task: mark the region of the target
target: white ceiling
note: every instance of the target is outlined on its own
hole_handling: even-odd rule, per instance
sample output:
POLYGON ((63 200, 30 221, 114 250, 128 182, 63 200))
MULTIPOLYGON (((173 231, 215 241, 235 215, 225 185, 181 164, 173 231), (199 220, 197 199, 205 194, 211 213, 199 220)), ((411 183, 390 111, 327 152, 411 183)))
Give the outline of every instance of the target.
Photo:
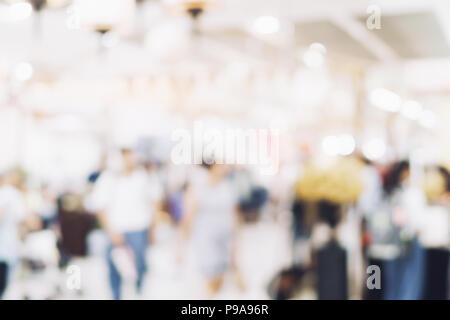
MULTIPOLYGON (((241 59, 249 63, 271 63, 295 59, 297 51, 314 42, 323 43, 328 49, 329 54, 357 61, 377 62, 382 61, 450 57, 449 40, 450 2, 446 0, 399 0, 395 1, 337 0, 215 0, 200 20, 201 36, 195 38, 190 34, 189 19, 182 15, 174 13, 170 0, 148 0, 140 7, 132 25, 122 36, 118 45, 110 49, 107 55, 99 55, 99 36, 92 31, 81 29, 70 30, 66 26, 71 17, 68 7, 56 9, 43 9, 38 20, 35 14, 26 20, 18 22, 0 22, 0 69, 3 74, 14 64, 21 61, 31 61, 37 70, 58 74, 63 70, 73 72, 91 72, 96 69, 100 72, 136 73, 140 74, 171 66, 180 61, 206 61, 220 65, 230 60, 241 59), (250 32, 251 22, 260 15, 276 16, 280 22, 280 31, 273 36, 259 37, 250 32), (380 5, 381 13, 381 30, 370 30, 365 27, 365 21, 368 16, 367 9, 372 4, 380 5)), ((0 9, 5 10, 5 1, 0 9)))

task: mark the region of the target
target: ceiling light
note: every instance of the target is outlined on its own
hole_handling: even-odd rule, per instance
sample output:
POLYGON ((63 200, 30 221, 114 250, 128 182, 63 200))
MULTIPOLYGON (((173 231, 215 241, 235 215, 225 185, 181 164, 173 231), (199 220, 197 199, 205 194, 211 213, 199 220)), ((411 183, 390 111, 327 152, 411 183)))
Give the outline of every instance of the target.
POLYGON ((253 29, 258 33, 267 35, 268 34, 273 34, 279 31, 280 26, 280 22, 279 21, 276 17, 270 16, 259 16, 253 23, 253 29))
POLYGON ((346 156, 346 155, 350 155, 355 149, 356 144, 354 139, 352 135, 348 134, 344 134, 338 137, 339 141, 339 154, 346 156))
POLYGON ((321 53, 314 51, 309 50, 304 53, 303 58, 305 65, 311 68, 317 68, 323 65, 325 60, 323 55, 321 53))
POLYGON ((437 121, 436 115, 430 110, 425 110, 421 112, 418 120, 420 125, 426 128, 428 128, 430 129, 434 127, 437 121))
POLYGON ((375 106, 383 110, 391 112, 399 112, 401 105, 401 99, 398 95, 391 91, 383 88, 377 88, 372 91, 369 98, 370 102, 375 106))
POLYGON ((423 109, 420 103, 416 101, 412 100, 407 100, 409 101, 404 102, 401 109, 401 114, 405 116, 407 118, 413 120, 417 120, 419 117, 423 109))
POLYGON ((332 156, 337 155, 339 152, 339 140, 336 136, 332 135, 325 137, 322 142, 322 148, 325 154, 332 156))
POLYGON ((332 135, 327 136, 323 139, 322 144, 322 148, 325 154, 332 156, 339 155, 344 155, 342 156, 350 155, 355 149, 356 144, 354 139, 352 135, 348 134, 343 134, 338 136, 332 135))
POLYGON ((90 0, 75 0, 73 4, 81 26, 96 29, 99 27, 118 28, 123 27, 125 28, 131 24, 135 11, 135 4, 134 0, 98 0, 94 1, 90 0))
POLYGON ((9 6, 8 11, 8 15, 7 19, 12 22, 15 22, 24 20, 31 16, 33 9, 31 4, 27 2, 17 2, 19 3, 14 3, 9 6))
POLYGON ((323 44, 319 43, 314 43, 309 46, 309 47, 307 51, 303 53, 303 60, 306 66, 310 67, 311 68, 316 68, 320 67, 324 64, 325 60, 326 48, 323 44))
POLYGON ((314 43, 312 43, 309 48, 311 50, 313 50, 321 52, 322 54, 326 54, 327 53, 327 49, 326 48, 323 44, 316 42, 314 43))
POLYGON ((386 145, 382 139, 376 138, 372 138, 374 139, 369 140, 362 145, 362 152, 366 158, 367 157, 370 160, 377 160, 381 158, 385 155, 386 149, 386 145))

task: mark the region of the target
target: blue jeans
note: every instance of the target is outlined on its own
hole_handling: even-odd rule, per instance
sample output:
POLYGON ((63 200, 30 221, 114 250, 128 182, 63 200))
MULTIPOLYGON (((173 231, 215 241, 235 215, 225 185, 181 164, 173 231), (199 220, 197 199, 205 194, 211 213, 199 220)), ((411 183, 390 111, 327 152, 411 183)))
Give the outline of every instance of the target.
POLYGON ((385 294, 384 299, 389 300, 418 300, 423 298, 425 266, 425 258, 424 251, 416 237, 407 253, 395 259, 384 262, 382 273, 385 278, 385 294))
MULTIPOLYGON (((126 232, 124 235, 125 244, 129 246, 133 252, 135 261, 136 270, 137 272, 136 289, 139 293, 141 291, 143 279, 147 269, 146 261, 145 257, 146 251, 148 244, 148 229, 144 229, 146 230, 131 232, 126 232)), ((114 246, 110 245, 107 252, 107 259, 109 271, 109 277, 111 288, 113 293, 113 297, 115 300, 119 300, 121 296, 121 284, 122 280, 120 274, 112 261, 111 252, 114 246)))

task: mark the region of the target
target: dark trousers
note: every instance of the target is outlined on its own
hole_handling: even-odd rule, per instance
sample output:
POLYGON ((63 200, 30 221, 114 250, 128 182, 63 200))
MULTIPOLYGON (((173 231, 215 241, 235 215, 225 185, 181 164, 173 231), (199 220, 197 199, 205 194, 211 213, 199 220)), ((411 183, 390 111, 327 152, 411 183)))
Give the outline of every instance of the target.
POLYGON ((448 249, 434 248, 425 248, 426 261, 425 284, 425 294, 424 299, 435 300, 444 300, 449 299, 447 295, 449 288, 449 259, 450 255, 448 249))
POLYGON ((4 262, 0 262, 0 299, 2 299, 2 297, 5 291, 7 286, 8 274, 9 269, 8 264, 4 262))

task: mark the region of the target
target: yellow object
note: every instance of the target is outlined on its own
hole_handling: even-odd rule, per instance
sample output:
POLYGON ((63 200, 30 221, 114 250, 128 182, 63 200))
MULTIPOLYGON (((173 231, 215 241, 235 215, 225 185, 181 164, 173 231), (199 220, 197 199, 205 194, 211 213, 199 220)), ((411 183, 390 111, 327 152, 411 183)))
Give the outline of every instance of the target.
POLYGON ((337 161, 331 165, 326 167, 322 167, 312 164, 307 165, 304 174, 296 184, 296 196, 304 200, 311 201, 328 200, 337 203, 345 203, 352 202, 357 200, 362 190, 361 171, 363 164, 359 160, 350 158, 344 158, 337 161))
POLYGON ((423 185, 423 189, 428 199, 435 199, 442 195, 445 190, 445 181, 442 175, 437 171, 429 171, 425 173, 423 185))

